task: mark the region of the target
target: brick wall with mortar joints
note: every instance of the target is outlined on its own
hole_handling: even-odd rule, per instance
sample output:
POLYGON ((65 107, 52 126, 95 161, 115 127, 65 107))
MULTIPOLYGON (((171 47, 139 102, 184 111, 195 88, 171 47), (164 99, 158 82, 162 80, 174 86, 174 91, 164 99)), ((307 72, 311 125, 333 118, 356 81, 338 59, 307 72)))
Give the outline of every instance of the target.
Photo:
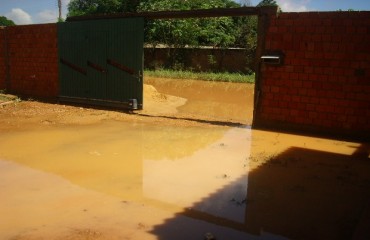
POLYGON ((285 55, 285 63, 281 66, 262 65, 262 95, 258 118, 259 122, 266 125, 279 125, 288 127, 292 126, 304 129, 356 131, 360 133, 370 133, 370 75, 370 18, 370 12, 310 12, 306 13, 283 13, 271 20, 266 37, 266 50, 282 50, 285 55))
POLYGON ((6 60, 5 55, 6 57, 5 40, 5 28, 1 28, 0 26, 0 90, 2 90, 6 88, 6 60))
POLYGON ((43 24, 41 25, 31 25, 8 27, 7 32, 10 69, 9 70, 11 82, 11 87, 10 91, 18 94, 39 97, 53 98, 58 96, 58 68, 57 29, 57 24, 43 24))

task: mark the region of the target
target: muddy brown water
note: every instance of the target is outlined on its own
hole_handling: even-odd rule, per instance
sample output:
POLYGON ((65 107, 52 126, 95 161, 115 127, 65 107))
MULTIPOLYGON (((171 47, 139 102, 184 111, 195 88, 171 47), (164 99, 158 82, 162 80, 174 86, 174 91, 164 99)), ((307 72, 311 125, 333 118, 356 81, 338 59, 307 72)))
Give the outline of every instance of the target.
POLYGON ((146 83, 152 85, 160 92, 165 94, 174 95, 188 100, 184 105, 177 107, 179 117, 182 113, 195 119, 213 119, 219 121, 238 123, 248 125, 252 125, 253 111, 254 85, 251 84, 220 82, 211 82, 192 80, 180 80, 153 78, 146 79, 146 83))
MULTIPOLYGON (((247 124, 238 126, 209 122, 191 126, 156 124, 140 121, 119 121, 107 119, 91 124, 61 124, 35 129, 31 128, 0 132, 0 239, 207 239, 289 239, 351 239, 363 221, 370 197, 370 165, 368 144, 256 130, 251 130, 247 124), (212 127, 204 126, 213 123, 212 127)), ((192 81, 177 82, 152 80, 151 84, 161 93, 187 98, 186 104, 179 107, 177 116, 186 113, 194 119, 211 118, 223 122, 229 119, 238 122, 250 122, 244 118, 251 113, 251 102, 240 102, 239 92, 247 91, 253 97, 252 87, 212 83, 208 95, 203 91, 207 89, 205 81, 195 88, 198 92, 192 92, 188 85, 199 84, 192 81), (224 109, 218 119, 217 110, 225 102, 228 108, 236 104, 241 110, 230 117, 224 109), (222 101, 216 97, 223 88, 222 101), (204 96, 205 105, 200 105, 204 96)))

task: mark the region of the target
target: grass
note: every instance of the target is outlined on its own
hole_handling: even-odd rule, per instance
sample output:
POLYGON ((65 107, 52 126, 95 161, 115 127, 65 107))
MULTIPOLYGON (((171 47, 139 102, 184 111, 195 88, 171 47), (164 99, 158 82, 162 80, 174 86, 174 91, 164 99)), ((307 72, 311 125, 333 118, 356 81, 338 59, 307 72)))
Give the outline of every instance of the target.
POLYGON ((3 97, 0 93, 0 102, 5 101, 7 101, 7 98, 3 97))
POLYGON ((196 73, 198 72, 186 71, 163 70, 144 70, 144 74, 149 77, 167 78, 180 79, 189 79, 209 81, 233 82, 244 83, 251 83, 251 84, 255 82, 255 75, 253 74, 249 75, 237 73, 220 73, 204 72, 196 73))
POLYGON ((6 90, 0 90, 0 102, 14 101, 14 100, 18 102, 20 101, 20 98, 17 97, 12 95, 6 94, 6 90))
POLYGON ((11 101, 12 99, 4 95, 3 96, 0 92, 0 102, 11 101))

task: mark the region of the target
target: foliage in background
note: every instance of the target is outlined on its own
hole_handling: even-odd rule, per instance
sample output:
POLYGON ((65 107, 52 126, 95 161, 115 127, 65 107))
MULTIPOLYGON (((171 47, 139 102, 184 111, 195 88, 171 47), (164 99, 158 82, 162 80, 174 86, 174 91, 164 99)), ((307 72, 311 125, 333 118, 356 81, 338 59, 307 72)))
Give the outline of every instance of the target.
POLYGON ((68 16, 75 16, 95 14, 105 14, 123 12, 136 12, 138 6, 141 0, 71 0, 68 5, 68 16))
POLYGON ((278 6, 277 2, 274 0, 262 0, 257 6, 257 7, 266 6, 278 6))
POLYGON ((209 81, 235 82, 244 83, 255 83, 255 75, 253 74, 248 75, 237 73, 221 73, 203 72, 197 73, 190 71, 177 71, 167 70, 161 69, 163 70, 158 70, 154 71, 150 70, 145 70, 144 72, 145 76, 152 77, 164 78, 183 79, 189 79, 209 81))
MULTIPOLYGON (((147 21, 145 29, 145 42, 155 48, 157 45, 162 44, 169 47, 167 54, 168 56, 166 67, 178 70, 184 69, 184 59, 186 58, 179 49, 186 47, 196 47, 207 46, 227 48, 236 46, 236 42, 241 33, 240 26, 236 25, 239 23, 238 18, 224 17, 218 18, 202 18, 180 19, 156 20, 147 21)), ((175 11, 200 9, 223 8, 240 7, 240 5, 231 0, 195 0, 191 1, 175 0, 149 0, 142 1, 138 8, 139 12, 160 11, 175 11)))
POLYGON ((254 62, 257 46, 257 31, 258 17, 256 16, 246 16, 248 17, 244 17, 237 19, 240 21, 239 26, 240 33, 236 42, 236 46, 245 49, 245 55, 247 66, 249 66, 249 70, 253 72, 253 68, 254 62))
MULTIPOLYGON (((148 21, 146 28, 146 42, 154 45, 159 44, 164 44, 172 47, 197 46, 203 46, 226 47, 231 46, 235 42, 238 31, 235 25, 234 19, 226 17, 219 18, 202 18, 182 19, 156 20, 148 21)), ((175 0, 149 0, 141 2, 138 11, 142 12, 153 11, 169 11, 190 10, 199 9, 222 8, 239 7, 240 5, 230 0, 195 0, 191 1, 175 0)))
POLYGON ((12 26, 16 25, 13 21, 8 19, 4 16, 0 16, 0 26, 12 26))

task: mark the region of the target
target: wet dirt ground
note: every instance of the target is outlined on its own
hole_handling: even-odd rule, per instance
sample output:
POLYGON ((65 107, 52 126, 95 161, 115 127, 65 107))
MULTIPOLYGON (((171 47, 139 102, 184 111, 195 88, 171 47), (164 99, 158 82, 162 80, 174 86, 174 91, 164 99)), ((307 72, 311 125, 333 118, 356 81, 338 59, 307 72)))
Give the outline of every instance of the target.
POLYGON ((369 144, 312 137, 250 129, 253 106, 253 84, 214 83, 185 80, 146 79, 144 104, 145 110, 134 113, 25 101, 4 106, 0 111, 0 239, 24 240, 43 239, 164 239, 360 239, 368 234, 370 174, 369 144))

